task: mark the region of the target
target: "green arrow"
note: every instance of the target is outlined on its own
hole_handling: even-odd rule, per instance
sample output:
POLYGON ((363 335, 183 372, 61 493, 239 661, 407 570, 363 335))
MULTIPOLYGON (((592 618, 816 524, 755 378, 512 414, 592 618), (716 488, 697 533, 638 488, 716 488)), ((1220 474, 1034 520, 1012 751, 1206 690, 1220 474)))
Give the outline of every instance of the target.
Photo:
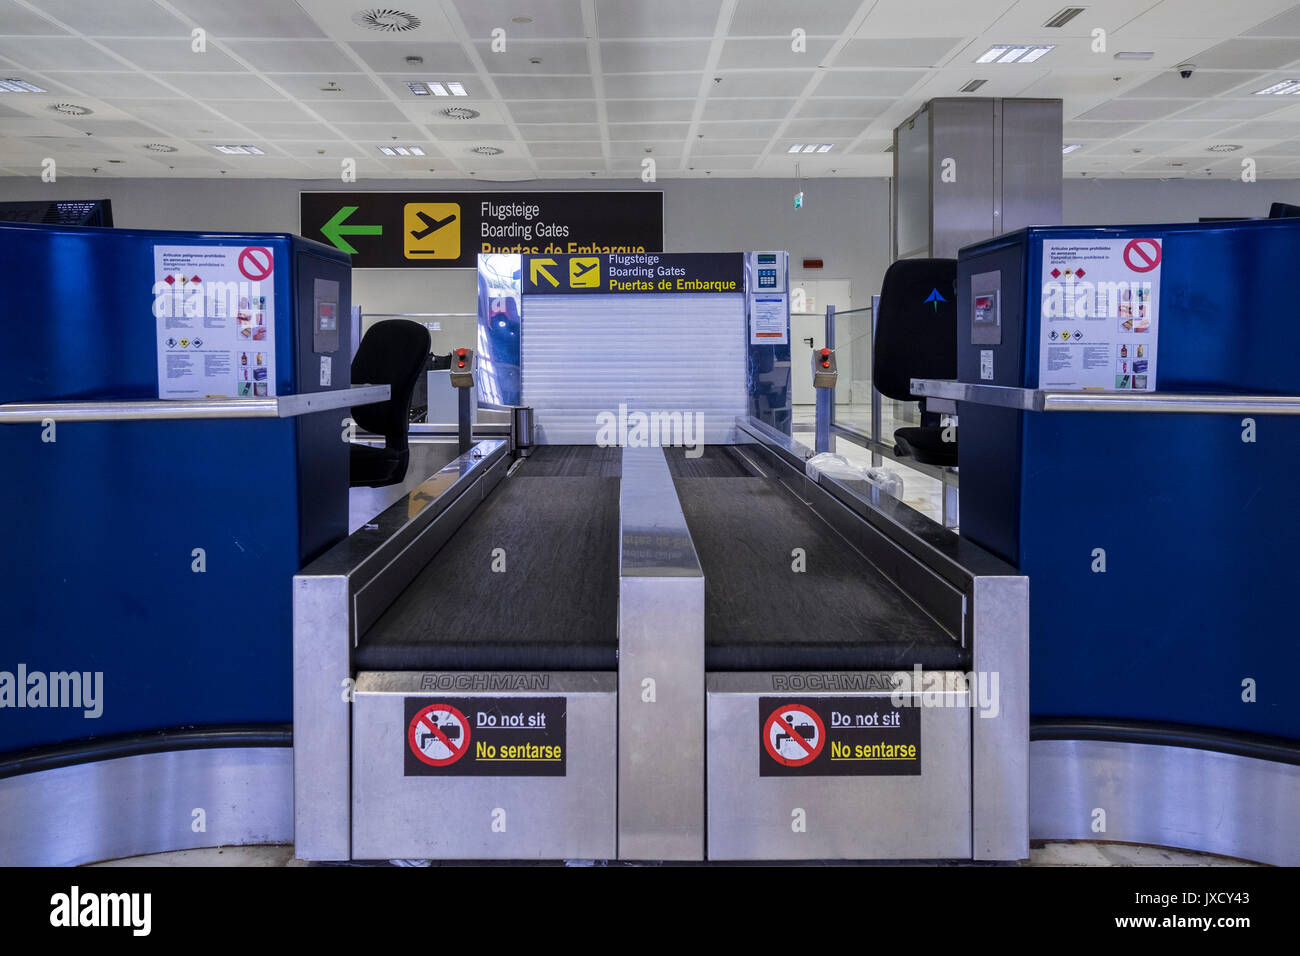
POLYGON ((340 250, 353 255, 357 254, 357 250, 342 236, 349 235, 381 235, 383 230, 382 225, 344 225, 345 221, 357 210, 357 206, 344 206, 326 223, 320 229, 321 233, 334 245, 340 250))

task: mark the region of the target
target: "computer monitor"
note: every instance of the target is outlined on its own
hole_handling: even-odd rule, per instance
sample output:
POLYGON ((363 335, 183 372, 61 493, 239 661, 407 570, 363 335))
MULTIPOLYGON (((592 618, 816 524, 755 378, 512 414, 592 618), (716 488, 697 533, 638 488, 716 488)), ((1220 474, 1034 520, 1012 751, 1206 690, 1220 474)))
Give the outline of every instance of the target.
POLYGON ((36 201, 0 202, 0 221, 54 225, 93 226, 112 227, 113 223, 110 199, 77 201, 36 201))

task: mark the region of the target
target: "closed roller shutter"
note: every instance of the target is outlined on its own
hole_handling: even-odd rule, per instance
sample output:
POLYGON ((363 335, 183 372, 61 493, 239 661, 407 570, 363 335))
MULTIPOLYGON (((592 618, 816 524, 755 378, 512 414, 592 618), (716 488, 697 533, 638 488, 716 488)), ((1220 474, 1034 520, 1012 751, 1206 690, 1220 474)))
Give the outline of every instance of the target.
POLYGON ((703 442, 710 444, 733 442, 736 416, 747 414, 745 317, 743 295, 670 295, 529 296, 525 299, 521 330, 522 403, 534 409, 535 441, 545 444, 596 444, 602 413, 618 415, 621 404, 629 413, 703 415, 703 442))

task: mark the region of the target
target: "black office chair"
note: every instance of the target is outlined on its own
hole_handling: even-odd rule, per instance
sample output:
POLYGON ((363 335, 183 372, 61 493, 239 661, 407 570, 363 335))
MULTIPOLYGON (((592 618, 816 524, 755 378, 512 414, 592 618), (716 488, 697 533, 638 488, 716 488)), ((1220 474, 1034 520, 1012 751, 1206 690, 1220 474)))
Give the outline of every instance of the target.
MULTIPOLYGON (((894 262, 885 273, 878 307, 873 355, 873 374, 876 388, 885 396, 903 402, 917 401, 909 386, 912 378, 957 379, 957 358, 956 259, 907 259, 894 262)), ((912 457, 919 463, 955 468, 958 462, 958 446, 954 433, 949 433, 950 441, 945 441, 939 414, 927 412, 924 399, 920 400, 921 426, 898 428, 894 433, 896 457, 912 457)))
POLYGON ((408 433, 409 415, 415 386, 428 364, 431 341, 428 329, 420 323, 401 319, 381 321, 371 327, 363 337, 351 366, 351 379, 354 384, 390 385, 390 397, 386 402, 352 408, 352 418, 360 428, 384 436, 385 446, 381 448, 354 443, 350 447, 350 486, 382 487, 404 481, 409 461, 408 433))

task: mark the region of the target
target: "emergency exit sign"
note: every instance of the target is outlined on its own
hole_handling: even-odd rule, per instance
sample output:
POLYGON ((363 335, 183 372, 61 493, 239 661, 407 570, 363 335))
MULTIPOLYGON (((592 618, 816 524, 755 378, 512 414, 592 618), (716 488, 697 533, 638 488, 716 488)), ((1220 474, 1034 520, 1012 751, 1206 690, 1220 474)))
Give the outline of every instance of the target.
POLYGON ((351 255, 353 268, 475 268, 479 254, 503 253, 563 255, 658 252, 663 245, 663 194, 658 190, 563 192, 305 192, 300 194, 300 235, 328 244, 351 255))

